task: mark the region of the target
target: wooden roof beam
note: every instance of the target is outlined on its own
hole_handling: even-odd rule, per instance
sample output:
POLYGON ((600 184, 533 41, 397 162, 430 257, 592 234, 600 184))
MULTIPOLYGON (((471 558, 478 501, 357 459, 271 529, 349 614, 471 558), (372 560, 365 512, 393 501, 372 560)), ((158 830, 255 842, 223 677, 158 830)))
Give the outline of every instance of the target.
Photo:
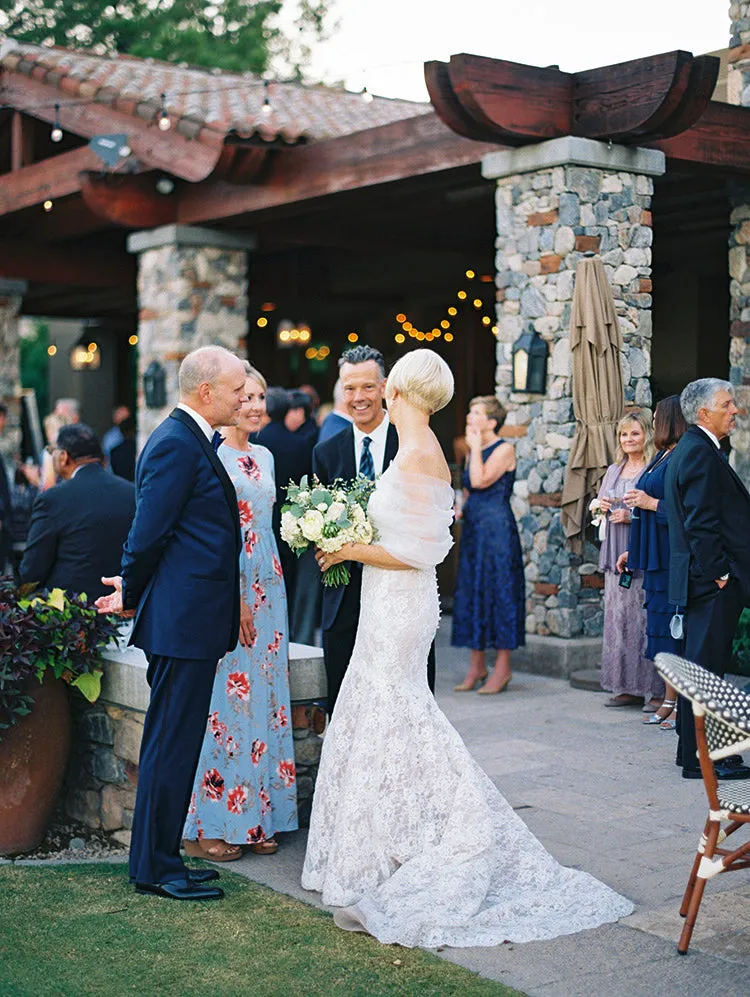
POLYGON ((5 71, 1 73, 3 84, 3 102, 36 118, 52 123, 55 119, 54 103, 60 103, 59 120, 63 129, 89 139, 99 134, 125 133, 134 157, 151 169, 161 169, 175 176, 194 182, 201 181, 211 174, 219 158, 224 142, 224 134, 204 128, 199 131, 200 138, 195 140, 183 136, 175 129, 162 132, 149 121, 104 103, 69 100, 56 88, 24 75, 5 71))
POLYGON ((507 145, 521 145, 569 135, 637 144, 677 134, 695 124, 709 104, 719 71, 719 60, 709 56, 693 57, 690 52, 676 51, 574 74, 561 72, 557 67, 540 68, 465 54, 452 56, 449 63, 426 63, 425 77, 432 103, 441 119, 458 134, 480 141, 494 140, 507 145))
POLYGON ((263 184, 241 187, 224 182, 184 187, 179 200, 177 222, 184 224, 194 224, 307 202, 342 192, 372 188, 406 179, 431 176, 449 170, 480 163, 483 155, 496 150, 498 146, 467 141, 457 136, 433 114, 426 114, 339 138, 294 148, 270 161, 263 184))
POLYGON ((38 243, 16 239, 0 239, 0 273, 5 277, 23 279, 38 283, 50 283, 102 288, 135 285, 136 275, 135 259, 126 254, 103 250, 86 249, 77 245, 74 250, 61 246, 43 246, 38 243))
POLYGON ((708 168, 715 174, 747 177, 750 172, 750 109, 712 100, 702 117, 689 129, 676 136, 649 143, 652 147, 661 149, 668 159, 668 169, 683 169, 689 171, 700 171, 708 168))

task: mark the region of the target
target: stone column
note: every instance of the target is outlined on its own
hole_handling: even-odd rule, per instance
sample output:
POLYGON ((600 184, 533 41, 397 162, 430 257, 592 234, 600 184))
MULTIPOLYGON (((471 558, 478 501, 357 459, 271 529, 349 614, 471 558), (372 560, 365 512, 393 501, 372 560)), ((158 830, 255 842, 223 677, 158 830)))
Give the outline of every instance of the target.
POLYGON ((24 294, 28 285, 24 280, 8 279, 0 277, 0 400, 9 407, 7 429, 0 439, 0 448, 5 456, 9 457, 18 451, 20 444, 20 414, 17 400, 20 387, 19 341, 18 318, 24 294))
POLYGON ((247 254, 255 245, 255 238, 244 234, 178 225, 170 225, 131 234, 127 242, 128 251, 139 254, 138 285, 139 314, 138 411, 141 444, 178 401, 178 372, 181 361, 188 352, 202 345, 221 345, 244 356, 247 327, 247 254), (158 360, 166 371, 167 403, 162 409, 146 408, 143 389, 143 373, 153 360, 158 360))
POLYGON ((665 172, 664 154, 654 150, 627 148, 569 136, 537 145, 489 154, 482 162, 483 176, 497 180, 497 394, 509 410, 508 424, 517 427, 518 469, 514 500, 526 561, 527 633, 564 637, 601 636, 603 615, 595 548, 587 544, 583 559, 571 554, 565 546, 559 509, 566 464, 575 429, 572 403, 571 360, 568 334, 576 265, 586 251, 600 254, 611 285, 624 338, 622 359, 626 404, 650 406, 651 266, 653 177, 665 172), (524 332, 534 329, 549 343, 547 395, 513 394, 510 373, 513 342, 524 332))
MULTIPOLYGON (((730 295, 730 379, 734 386, 737 399, 741 411, 737 419, 737 429, 732 435, 732 463, 746 485, 750 486, 750 227, 750 187, 738 185, 730 187, 732 210, 730 220, 729 259, 730 295)), ((730 4, 731 34, 728 61, 727 90, 727 102, 750 107, 750 2, 744 1, 730 4)))

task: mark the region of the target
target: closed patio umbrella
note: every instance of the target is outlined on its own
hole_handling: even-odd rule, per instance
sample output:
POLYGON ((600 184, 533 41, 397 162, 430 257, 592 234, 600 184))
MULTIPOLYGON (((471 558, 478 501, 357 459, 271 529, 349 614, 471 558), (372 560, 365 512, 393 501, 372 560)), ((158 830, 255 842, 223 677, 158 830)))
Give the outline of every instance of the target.
POLYGON ((581 552, 590 501, 595 496, 606 469, 614 460, 616 445, 616 427, 624 408, 624 394, 620 355, 622 339, 612 293, 600 257, 582 259, 577 266, 569 335, 572 358, 572 389, 574 413, 577 424, 567 466, 562 496, 562 523, 565 534, 573 550, 581 552))

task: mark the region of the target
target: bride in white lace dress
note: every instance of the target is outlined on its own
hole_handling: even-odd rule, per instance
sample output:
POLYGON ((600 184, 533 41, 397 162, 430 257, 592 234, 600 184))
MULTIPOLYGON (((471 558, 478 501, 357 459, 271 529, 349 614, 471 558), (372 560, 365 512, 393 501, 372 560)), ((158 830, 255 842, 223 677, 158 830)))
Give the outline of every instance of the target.
POLYGON ((318 554, 322 568, 346 559, 363 562, 361 613, 354 652, 324 741, 302 878, 303 888, 321 892, 324 903, 339 908, 334 917, 339 927, 366 931, 382 942, 421 947, 490 945, 553 938, 614 921, 632 912, 633 904, 585 872, 562 867, 532 834, 475 761, 431 695, 426 680, 426 658, 440 619, 435 569, 450 550, 453 494, 448 467, 428 420, 453 397, 453 379, 447 364, 432 350, 413 350, 396 363, 388 379, 386 398, 391 418, 399 432, 398 456, 378 482, 368 510, 379 535, 376 546, 351 545, 337 554, 318 554))

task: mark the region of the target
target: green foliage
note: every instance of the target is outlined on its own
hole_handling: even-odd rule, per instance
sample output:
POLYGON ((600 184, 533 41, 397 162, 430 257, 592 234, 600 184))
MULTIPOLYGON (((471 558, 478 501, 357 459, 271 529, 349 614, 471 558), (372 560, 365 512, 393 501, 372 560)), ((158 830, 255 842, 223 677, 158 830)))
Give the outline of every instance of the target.
POLYGON ((518 993, 426 951, 379 944, 373 937, 336 928, 331 914, 255 884, 223 867, 221 885, 227 895, 220 903, 172 903, 133 893, 124 864, 37 866, 10 864, 0 867, 0 894, 2 898, 2 930, 0 934, 0 994, 16 997, 198 997, 480 997, 522 997, 518 993))
POLYGON ((47 353, 48 341, 48 325, 43 322, 35 322, 29 335, 25 335, 20 338, 20 363, 21 383, 23 388, 34 389, 40 418, 44 418, 49 410, 49 358, 47 353))
POLYGON ((732 662, 729 670, 734 674, 750 677, 750 609, 744 609, 738 622, 734 637, 732 651, 732 662))
POLYGON ((77 689, 92 703, 98 698, 101 686, 100 652, 117 634, 118 623, 114 618, 100 615, 87 602, 85 594, 69 596, 61 589, 54 589, 49 593, 25 593, 29 586, 17 589, 7 582, 0 585, 0 731, 13 725, 30 712, 34 697, 28 693, 29 680, 35 677, 41 682, 48 671, 77 689))
POLYGON ((332 0, 298 0, 294 5, 298 33, 294 38, 285 36, 276 19, 282 9, 290 7, 288 0, 148 0, 58 0, 53 5, 46 0, 0 0, 0 31, 21 42, 90 49, 97 54, 127 53, 135 56, 243 72, 261 73, 267 70, 271 56, 279 57, 292 75, 299 76, 310 57, 309 43, 326 37, 325 23, 332 0))

